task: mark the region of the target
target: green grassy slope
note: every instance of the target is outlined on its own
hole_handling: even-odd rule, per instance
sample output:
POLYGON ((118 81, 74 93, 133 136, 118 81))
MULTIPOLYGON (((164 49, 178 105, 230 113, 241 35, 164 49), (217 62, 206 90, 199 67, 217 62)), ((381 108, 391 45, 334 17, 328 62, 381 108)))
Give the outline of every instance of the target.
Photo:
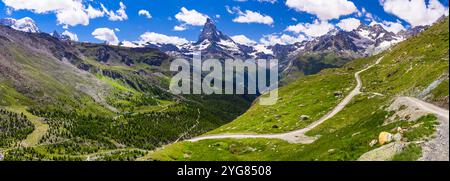
MULTIPOLYGON (((291 144, 280 140, 258 139, 229 139, 207 140, 196 142, 180 142, 167 146, 162 149, 151 154, 149 158, 153 160, 356 160, 364 153, 381 145, 369 146, 371 140, 377 139, 380 132, 391 130, 398 127, 408 130, 403 136, 409 141, 420 140, 432 134, 437 119, 433 116, 425 116, 414 122, 399 121, 388 124, 383 124, 392 113, 385 110, 396 96, 417 96, 433 82, 443 75, 448 74, 449 56, 449 22, 448 17, 444 22, 440 22, 417 36, 403 42, 378 56, 352 61, 342 69, 324 71, 319 75, 303 78, 292 84, 280 89, 282 100, 275 106, 266 108, 255 105, 245 114, 231 123, 209 133, 240 132, 262 132, 267 133, 280 131, 271 127, 275 124, 280 125, 284 131, 302 127, 303 123, 298 123, 298 115, 305 114, 305 110, 315 108, 320 101, 326 105, 309 113, 313 119, 324 113, 339 101, 328 97, 332 93, 354 85, 351 79, 352 73, 373 62, 383 55, 384 57, 381 63, 361 75, 363 82, 363 94, 357 96, 337 115, 307 133, 311 136, 321 136, 313 144, 291 144), (339 85, 333 86, 335 82, 326 82, 320 79, 328 76, 337 77, 339 85), (276 115, 280 115, 279 120, 266 124, 276 115), (344 76, 332 75, 337 72, 341 72, 344 76), (310 100, 318 100, 314 104, 308 104, 310 100), (298 106, 304 102, 309 105, 304 107, 298 106), (315 88, 308 91, 308 87, 315 88), (295 91, 304 90, 305 92, 295 91)), ((411 146, 405 152, 395 157, 396 160, 412 160, 417 159, 420 152, 417 147, 411 146)), ((448 86, 439 86, 434 93, 442 97, 448 96, 448 86)))
POLYGON ((295 80, 306 75, 312 75, 320 72, 321 70, 331 68, 336 68, 344 66, 348 62, 355 58, 350 58, 349 55, 339 55, 335 52, 331 51, 322 51, 324 52, 309 53, 305 53, 296 58, 296 59, 293 63, 293 65, 290 70, 285 72, 283 75, 283 79, 281 80, 282 84, 288 84, 295 81, 295 80))
MULTIPOLYGON (((120 150, 100 157, 107 159, 121 159, 113 154, 135 157, 142 152, 135 153, 135 149, 143 149, 150 150, 176 140, 201 134, 225 124, 244 112, 250 106, 250 100, 237 96, 192 96, 186 97, 176 96, 167 92, 168 82, 171 75, 166 69, 170 60, 166 55, 154 49, 146 48, 131 49, 123 47, 67 42, 61 42, 46 34, 28 34, 0 26, 0 108, 18 113, 28 113, 43 119, 35 122, 35 129, 30 138, 19 136, 7 140, 32 142, 32 144, 20 145, 9 142, 0 146, 0 150, 8 150, 5 154, 6 160, 72 160, 87 159, 87 155, 118 149, 125 149, 131 154, 123 154, 120 150), (229 109, 229 105, 235 105, 234 109, 229 109)), ((5 126, 12 125, 6 122, 5 126)))

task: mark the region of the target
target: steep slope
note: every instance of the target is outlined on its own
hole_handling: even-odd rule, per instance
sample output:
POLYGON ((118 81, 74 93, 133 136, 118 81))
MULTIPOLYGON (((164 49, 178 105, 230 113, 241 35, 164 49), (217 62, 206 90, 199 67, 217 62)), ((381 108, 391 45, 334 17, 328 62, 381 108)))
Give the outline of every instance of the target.
MULTIPOLYGON (((233 96, 176 96, 168 92, 168 82, 172 73, 167 70, 171 60, 167 55, 153 48, 131 48, 65 41, 44 33, 29 33, 18 31, 8 27, 0 26, 0 108, 14 113, 38 116, 42 119, 34 125, 35 131, 40 129, 38 124, 45 124, 48 129, 40 133, 35 144, 19 148, 17 143, 23 139, 21 135, 29 132, 26 124, 17 138, 8 138, 8 144, 2 144, 0 149, 6 160, 74 160, 87 159, 92 154, 102 155, 107 152, 110 159, 133 159, 138 155, 159 146, 179 139, 191 137, 208 131, 226 123, 241 114, 250 104, 251 99, 233 96)), ((10 130, 2 126, 2 130, 10 130)))
POLYGON ((355 60, 347 64, 342 68, 323 71, 316 75, 304 77, 290 85, 280 88, 279 102, 273 106, 266 106, 254 105, 243 115, 234 121, 206 134, 210 135, 228 133, 276 133, 285 132, 305 127, 332 109, 355 84, 351 75, 383 57, 379 65, 373 67, 362 74, 362 94, 356 96, 341 112, 305 134, 318 139, 310 144, 292 144, 276 139, 227 139, 205 140, 197 142, 181 142, 167 146, 163 149, 152 154, 151 158, 157 160, 355 160, 368 151, 384 147, 376 142, 380 133, 384 131, 401 134, 403 138, 396 143, 403 145, 397 152, 395 156, 388 159, 417 160, 421 154, 421 143, 435 133, 435 126, 438 122, 436 116, 428 115, 426 111, 414 116, 418 111, 413 111, 406 115, 400 116, 408 105, 400 106, 394 109, 388 109, 398 96, 418 97, 423 93, 440 97, 448 97, 448 89, 445 85, 445 81, 436 81, 440 79, 448 80, 449 52, 449 21, 447 17, 443 22, 438 23, 416 36, 411 38, 376 56, 355 60), (433 91, 427 91, 431 86, 433 91))

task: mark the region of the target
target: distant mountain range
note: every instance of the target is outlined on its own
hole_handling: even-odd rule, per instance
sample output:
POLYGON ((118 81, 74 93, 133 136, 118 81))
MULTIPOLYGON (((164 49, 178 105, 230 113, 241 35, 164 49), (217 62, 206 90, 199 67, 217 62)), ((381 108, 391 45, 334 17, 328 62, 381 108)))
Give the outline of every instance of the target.
POLYGON ((201 51, 204 58, 215 58, 224 59, 228 58, 251 59, 249 58, 257 59, 261 58, 265 59, 274 58, 279 59, 281 66, 279 67, 283 70, 287 69, 294 59, 305 54, 317 52, 330 52, 338 56, 350 59, 369 56, 380 52, 390 47, 395 44, 419 33, 427 28, 427 26, 420 26, 395 33, 388 31, 381 26, 377 24, 370 26, 362 24, 356 29, 349 32, 341 30, 333 30, 325 35, 315 38, 287 45, 278 44, 269 46, 258 44, 252 46, 240 44, 236 42, 218 29, 212 20, 208 19, 204 26, 200 35, 198 41, 189 43, 183 45, 165 44, 140 43, 134 42, 132 46, 141 47, 149 47, 156 48, 172 56, 179 57, 191 58, 194 51, 201 51))
MULTIPOLYGON (((406 30, 395 33, 388 31, 378 24, 370 26, 362 24, 353 31, 347 31, 334 29, 325 35, 315 38, 292 44, 284 45, 278 44, 269 46, 260 44, 250 45, 245 45, 237 43, 230 37, 219 30, 211 19, 207 19, 199 38, 196 42, 192 42, 181 45, 169 44, 155 44, 148 42, 136 42, 120 43, 119 46, 156 48, 165 53, 174 57, 192 58, 192 53, 200 50, 203 58, 212 58, 225 59, 230 58, 237 59, 270 59, 275 58, 279 60, 280 68, 281 72, 291 71, 290 69, 300 57, 312 54, 323 54, 320 56, 330 55, 341 58, 345 60, 350 60, 355 58, 364 57, 379 53, 395 44, 419 33, 427 28, 427 26, 419 26, 406 30)), ((17 30, 32 33, 40 33, 39 28, 31 18, 26 17, 18 20, 10 18, 0 19, 0 25, 9 26, 17 30)), ((65 41, 71 40, 69 36, 54 31, 51 35, 60 40, 65 41)), ((333 67, 336 65, 317 65, 320 67, 313 67, 313 73, 327 67, 333 67)), ((347 61, 343 61, 336 66, 339 66, 347 61)))

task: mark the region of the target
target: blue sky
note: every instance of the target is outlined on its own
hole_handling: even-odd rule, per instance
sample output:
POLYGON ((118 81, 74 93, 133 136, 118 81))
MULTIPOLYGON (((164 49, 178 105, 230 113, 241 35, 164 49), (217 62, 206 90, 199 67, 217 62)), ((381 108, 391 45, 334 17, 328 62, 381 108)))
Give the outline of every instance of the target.
MULTIPOLYGON (((43 32, 51 32, 55 30, 62 32, 66 30, 76 34, 80 41, 99 42, 91 33, 98 28, 121 29, 114 32, 120 41, 126 40, 131 41, 138 40, 140 36, 146 32, 151 32, 184 38, 190 41, 196 41, 202 26, 190 25, 177 19, 175 15, 179 13, 183 7, 190 11, 195 11, 214 20, 221 31, 230 36, 243 35, 255 41, 259 41, 263 37, 269 35, 280 36, 284 34, 297 38, 301 34, 307 37, 301 30, 295 31, 286 31, 287 27, 300 24, 306 26, 315 22, 326 22, 334 26, 343 19, 354 18, 368 25, 372 22, 385 23, 387 27, 390 22, 400 24, 406 28, 424 21, 416 20, 404 9, 386 10, 387 6, 386 0, 335 0, 336 3, 349 2, 354 4, 357 9, 349 14, 344 12, 336 18, 325 17, 326 11, 317 10, 300 0, 290 0, 290 5, 284 0, 85 0, 81 2, 85 9, 89 5, 102 12, 101 3, 106 9, 115 13, 120 7, 121 2, 126 6, 125 10, 127 18, 121 21, 117 20, 112 21, 106 13, 101 17, 89 19, 89 23, 70 26, 58 23, 57 17, 58 9, 41 12, 31 2, 30 7, 20 4, 22 0, 0 0, 0 17, 10 17, 18 19, 25 17, 31 17, 43 32), (252 22, 258 20, 253 19, 248 22, 236 22, 236 18, 246 13, 246 10, 259 14, 268 21, 252 22), (137 13, 141 10, 147 10, 151 15, 150 19, 137 13), (186 30, 182 31, 174 31, 176 25, 183 25, 186 30)), ((428 16, 435 15, 430 8, 425 7, 421 12, 428 16)), ((439 0, 446 10, 448 13, 448 0, 439 0)), ((36 1, 36 3, 53 0, 26 0, 30 1, 36 1)), ((417 0, 415 1, 425 1, 426 6, 430 4, 430 0, 417 0)), ((403 5, 395 2, 391 5, 398 6, 403 5)), ((78 0, 55 0, 59 1, 80 1, 78 0)), ((324 0, 333 4, 334 0, 324 0)))

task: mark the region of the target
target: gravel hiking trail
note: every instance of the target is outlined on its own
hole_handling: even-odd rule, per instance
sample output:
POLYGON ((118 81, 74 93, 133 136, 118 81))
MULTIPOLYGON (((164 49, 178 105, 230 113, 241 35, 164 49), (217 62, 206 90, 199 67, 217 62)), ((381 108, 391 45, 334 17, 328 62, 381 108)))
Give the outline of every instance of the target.
POLYGON ((279 139, 284 140, 288 142, 293 143, 309 144, 313 142, 318 138, 314 137, 310 137, 305 135, 305 133, 311 130, 334 116, 338 113, 357 95, 361 93, 362 83, 360 76, 360 74, 368 70, 374 66, 380 63, 383 58, 382 56, 373 64, 355 73, 355 78, 357 82, 356 86, 336 107, 318 120, 304 128, 285 133, 275 134, 223 134, 203 136, 197 137, 185 141, 195 142, 203 140, 216 139, 224 139, 228 138, 235 139, 258 138, 275 139, 279 139))

